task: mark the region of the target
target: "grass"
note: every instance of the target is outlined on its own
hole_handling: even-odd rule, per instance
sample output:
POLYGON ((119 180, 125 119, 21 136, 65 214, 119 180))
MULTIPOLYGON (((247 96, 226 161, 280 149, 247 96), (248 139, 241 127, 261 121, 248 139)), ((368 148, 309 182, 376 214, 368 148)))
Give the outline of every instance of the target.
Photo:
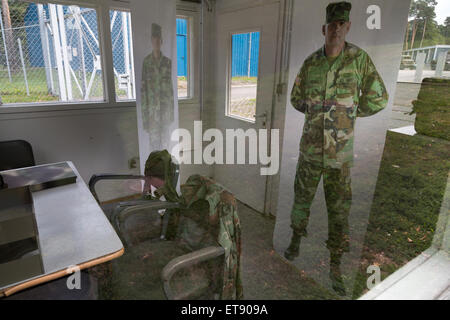
POLYGON ((245 84, 257 84, 257 77, 232 77, 232 85, 245 84))
MULTIPOLYGON (((57 101, 61 101, 59 94, 50 94, 47 86, 45 69, 40 67, 27 67, 27 76, 29 88, 29 95, 27 95, 23 72, 21 69, 12 73, 12 79, 11 83, 6 69, 0 69, 0 95, 3 104, 26 103, 33 103, 57 101)), ((90 96, 90 100, 103 100, 103 85, 101 77, 96 74, 93 84, 90 96)), ((232 81, 235 84, 257 84, 257 77, 234 77, 232 81)), ((76 83, 72 78, 72 87, 73 101, 79 101, 84 100, 76 83)), ((119 99, 127 99, 127 94, 126 90, 120 89, 116 78, 115 83, 116 94, 119 99)), ((178 79, 178 89, 187 89, 187 78, 181 75, 178 79)), ((58 92, 57 70, 53 70, 53 75, 55 91, 58 92)), ((87 73, 87 83, 92 73, 87 73)))
MULTIPOLYGON (((27 67, 27 76, 29 88, 29 95, 27 95, 23 72, 22 69, 16 72, 12 72, 12 80, 10 83, 8 74, 6 69, 0 69, 0 94, 3 104, 22 103, 33 103, 55 101, 61 101, 59 95, 52 95, 47 88, 45 69, 40 67, 27 67)), ((103 100, 103 86, 102 79, 98 71, 94 79, 90 95, 90 100, 103 100)), ((72 76, 72 87, 73 101, 79 101, 84 100, 82 95, 75 81, 74 82, 72 76)), ((56 70, 52 70, 53 74, 53 79, 56 93, 58 90, 58 76, 56 70)), ((116 91, 118 96, 126 97, 126 91, 118 89, 117 79, 116 82, 116 91)), ((86 76, 88 85, 92 73, 87 73, 86 76)), ((78 82, 81 77, 80 78, 77 74, 78 82)))
POLYGON ((44 102, 51 101, 58 101, 60 97, 51 95, 48 92, 45 76, 45 72, 30 70, 29 69, 28 79, 30 95, 26 95, 26 90, 23 73, 20 72, 12 73, 12 80, 10 83, 8 74, 6 70, 0 70, 0 94, 3 104, 14 103, 44 102))
POLYGON ((382 280, 430 247, 433 238, 444 195, 448 175, 450 168, 450 143, 444 140, 421 136, 411 137, 396 133, 389 132, 378 177, 377 183, 366 235, 363 246, 363 250, 356 282, 352 298, 357 298, 366 291, 367 269, 369 265, 380 265, 382 280))
POLYGON ((449 108, 450 94, 450 81, 447 79, 429 79, 422 84, 420 92, 416 101, 413 101, 413 109, 412 113, 417 113, 416 129, 419 133, 444 139, 450 140, 450 130, 447 129, 450 127, 450 112, 449 108))
POLYGON ((235 101, 232 101, 230 107, 230 114, 233 115, 243 117, 252 120, 254 120, 254 116, 256 109, 256 98, 251 98, 249 99, 243 99, 235 101))

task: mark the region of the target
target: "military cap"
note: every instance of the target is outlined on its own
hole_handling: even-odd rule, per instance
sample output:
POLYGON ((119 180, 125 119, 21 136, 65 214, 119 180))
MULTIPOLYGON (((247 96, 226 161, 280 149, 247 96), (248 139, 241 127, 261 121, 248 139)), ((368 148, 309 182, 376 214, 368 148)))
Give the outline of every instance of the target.
POLYGON ((153 176, 158 177, 164 179, 165 167, 164 161, 162 160, 161 155, 162 151, 155 151, 151 152, 145 164, 145 170, 144 175, 147 176, 153 176))
POLYGON ((326 10, 326 23, 330 23, 336 21, 344 21, 348 22, 349 21, 350 11, 352 7, 351 3, 343 1, 341 2, 330 3, 327 7, 326 10))
POLYGON ((155 23, 152 23, 151 32, 152 37, 155 37, 162 38, 161 33, 161 26, 155 23))

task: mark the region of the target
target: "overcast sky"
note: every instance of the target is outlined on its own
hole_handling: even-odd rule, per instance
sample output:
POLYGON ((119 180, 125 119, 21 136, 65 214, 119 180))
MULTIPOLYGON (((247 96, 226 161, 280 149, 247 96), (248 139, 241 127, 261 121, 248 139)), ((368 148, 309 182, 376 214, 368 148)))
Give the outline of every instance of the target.
POLYGON ((438 4, 435 9, 436 15, 436 20, 438 23, 439 24, 443 24, 446 18, 446 17, 450 16, 450 1, 448 0, 437 0, 438 4))

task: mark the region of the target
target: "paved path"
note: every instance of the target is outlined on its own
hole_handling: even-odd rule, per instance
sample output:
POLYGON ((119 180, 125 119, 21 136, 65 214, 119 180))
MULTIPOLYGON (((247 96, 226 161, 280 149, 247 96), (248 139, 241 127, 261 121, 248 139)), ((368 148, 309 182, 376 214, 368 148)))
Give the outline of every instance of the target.
MULTIPOLYGON (((399 73, 397 81, 400 82, 414 82, 415 74, 416 70, 400 70, 399 73)), ((435 77, 435 71, 431 70, 424 70, 422 76, 422 81, 424 78, 431 77, 435 77)), ((443 73, 443 77, 450 78, 450 71, 444 71, 443 73)))
POLYGON ((231 91, 231 100, 233 101, 245 99, 256 99, 257 91, 257 86, 256 84, 254 85, 240 85, 232 86, 231 91))

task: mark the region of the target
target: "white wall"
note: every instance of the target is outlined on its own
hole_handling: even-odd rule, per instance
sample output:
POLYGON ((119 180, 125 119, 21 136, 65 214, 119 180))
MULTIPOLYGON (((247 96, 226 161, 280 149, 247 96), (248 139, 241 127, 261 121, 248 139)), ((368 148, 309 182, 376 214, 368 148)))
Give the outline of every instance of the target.
POLYGON ((94 109, 87 110, 42 112, 7 114, 0 114, 0 141, 22 139, 30 142, 33 148, 35 159, 38 164, 72 160, 86 183, 93 173, 139 173, 138 169, 132 170, 128 168, 128 160, 138 155, 138 150, 135 107, 128 108, 94 109))

